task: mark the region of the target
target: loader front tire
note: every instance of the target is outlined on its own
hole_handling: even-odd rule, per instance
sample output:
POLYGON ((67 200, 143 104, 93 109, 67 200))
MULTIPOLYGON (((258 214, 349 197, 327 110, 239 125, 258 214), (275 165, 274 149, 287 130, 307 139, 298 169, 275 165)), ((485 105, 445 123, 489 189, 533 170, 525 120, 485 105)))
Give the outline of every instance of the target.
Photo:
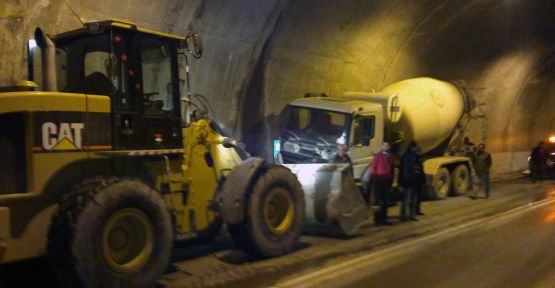
POLYGON ((304 221, 304 198, 301 186, 293 172, 282 166, 270 165, 261 169, 253 184, 246 203, 246 211, 243 223, 229 226, 230 233, 236 246, 255 258, 264 258, 280 256, 291 252, 295 247, 302 232, 304 221))
POLYGON ((151 287, 165 270, 170 259, 173 240, 172 221, 164 200, 160 194, 139 180, 110 177, 97 177, 88 180, 77 186, 60 201, 58 212, 54 217, 49 232, 48 246, 52 267, 62 287, 151 287))

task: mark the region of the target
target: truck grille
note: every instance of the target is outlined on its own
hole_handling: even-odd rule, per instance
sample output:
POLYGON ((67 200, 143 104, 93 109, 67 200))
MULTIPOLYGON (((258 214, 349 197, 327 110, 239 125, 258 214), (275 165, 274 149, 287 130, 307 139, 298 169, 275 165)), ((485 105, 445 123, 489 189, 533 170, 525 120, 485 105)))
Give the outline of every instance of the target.
POLYGON ((25 157, 25 141, 24 118, 23 113, 10 113, 8 114, 0 115, 0 154, 2 158, 0 161, 0 194, 20 193, 25 191, 26 176, 25 157))

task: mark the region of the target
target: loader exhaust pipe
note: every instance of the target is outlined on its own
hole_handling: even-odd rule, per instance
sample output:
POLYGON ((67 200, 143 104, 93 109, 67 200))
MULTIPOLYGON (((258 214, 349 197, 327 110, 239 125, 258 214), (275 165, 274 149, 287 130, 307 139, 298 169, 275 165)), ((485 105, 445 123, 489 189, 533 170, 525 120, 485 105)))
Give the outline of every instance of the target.
POLYGON ((43 30, 37 27, 34 34, 36 43, 42 49, 41 58, 42 88, 46 91, 57 91, 57 83, 56 66, 55 51, 56 51, 54 42, 50 38, 43 30))

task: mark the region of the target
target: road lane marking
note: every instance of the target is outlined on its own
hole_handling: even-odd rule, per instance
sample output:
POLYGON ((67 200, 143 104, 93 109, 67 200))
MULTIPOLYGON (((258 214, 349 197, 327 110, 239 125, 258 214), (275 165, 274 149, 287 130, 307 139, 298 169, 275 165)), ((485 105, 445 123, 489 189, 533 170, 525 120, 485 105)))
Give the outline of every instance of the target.
POLYGON ((392 259, 395 261, 389 261, 387 266, 391 266, 403 261, 404 258, 416 251, 421 250, 423 246, 432 244, 432 242, 437 242, 446 240, 467 231, 472 229, 477 225, 487 225, 496 226, 506 222, 525 212, 534 210, 545 206, 555 202, 555 198, 549 198, 535 202, 531 202, 519 207, 484 218, 474 220, 454 226, 438 232, 392 244, 377 251, 373 252, 339 263, 280 282, 271 287, 324 287, 329 286, 330 281, 340 279, 344 282, 352 281, 356 280, 356 271, 373 272, 364 274, 367 276, 387 268, 385 265, 374 265, 387 259, 392 259))

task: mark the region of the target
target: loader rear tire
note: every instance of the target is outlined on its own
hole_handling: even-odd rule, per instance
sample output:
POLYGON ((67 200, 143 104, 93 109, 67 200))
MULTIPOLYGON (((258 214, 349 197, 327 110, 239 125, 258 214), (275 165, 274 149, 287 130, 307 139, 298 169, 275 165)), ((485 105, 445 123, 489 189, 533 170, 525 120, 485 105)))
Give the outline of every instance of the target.
POLYGON ((164 271, 170 259, 173 240, 172 221, 164 200, 160 194, 139 180, 110 177, 94 177, 73 188, 60 202, 58 212, 54 217, 48 234, 48 246, 51 265, 62 287, 151 287, 164 271))
POLYGON ((236 246, 244 251, 252 257, 259 258, 275 257, 289 253, 294 249, 302 232, 304 221, 304 197, 301 186, 296 177, 291 171, 282 166, 270 165, 261 169, 253 184, 247 200, 245 218, 242 224, 229 226, 229 231, 236 246))

